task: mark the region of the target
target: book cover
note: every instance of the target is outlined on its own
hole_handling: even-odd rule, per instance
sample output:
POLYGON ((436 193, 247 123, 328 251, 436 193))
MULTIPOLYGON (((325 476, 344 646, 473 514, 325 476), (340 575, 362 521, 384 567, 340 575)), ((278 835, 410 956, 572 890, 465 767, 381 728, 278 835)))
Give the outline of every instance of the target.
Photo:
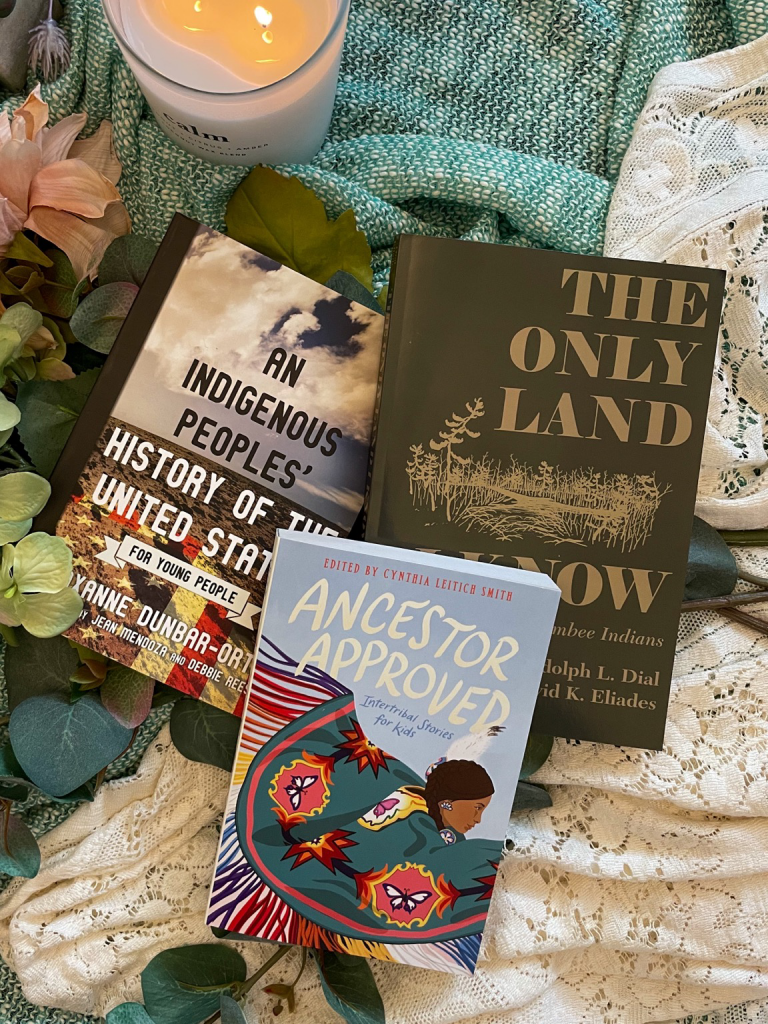
POLYGON ((662 747, 672 667, 724 284, 722 271, 404 235, 400 240, 390 287, 377 433, 369 490, 366 539, 505 563, 550 574, 563 593, 546 665, 532 727, 545 734, 655 749, 662 747))
POLYGON ((473 972, 476 963, 559 594, 552 581, 544 575, 352 541, 280 531, 259 634, 256 661, 243 720, 210 899, 207 923, 236 934, 384 959, 446 971, 473 972))
POLYGON ((232 712, 241 709, 252 662, 255 632, 278 527, 331 535, 349 533, 362 505, 384 318, 217 232, 177 214, 52 477, 53 498, 37 526, 64 536, 74 552, 74 588, 84 597, 84 612, 66 636, 129 667, 232 712))

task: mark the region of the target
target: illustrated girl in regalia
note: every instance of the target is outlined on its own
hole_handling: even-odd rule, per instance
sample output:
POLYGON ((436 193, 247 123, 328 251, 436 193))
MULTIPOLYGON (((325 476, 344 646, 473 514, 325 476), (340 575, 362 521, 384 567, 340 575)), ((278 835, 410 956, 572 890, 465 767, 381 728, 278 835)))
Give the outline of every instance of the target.
POLYGON ((474 968, 501 851, 501 842, 471 836, 494 795, 494 783, 480 763, 448 753, 422 776, 366 738, 358 722, 352 692, 314 667, 297 679, 294 664, 277 650, 265 660, 263 640, 241 746, 257 752, 238 767, 243 779, 235 807, 228 809, 209 923, 236 933, 254 934, 284 942, 370 955, 445 969, 474 968), (282 720, 286 723, 265 742, 259 742, 282 720))

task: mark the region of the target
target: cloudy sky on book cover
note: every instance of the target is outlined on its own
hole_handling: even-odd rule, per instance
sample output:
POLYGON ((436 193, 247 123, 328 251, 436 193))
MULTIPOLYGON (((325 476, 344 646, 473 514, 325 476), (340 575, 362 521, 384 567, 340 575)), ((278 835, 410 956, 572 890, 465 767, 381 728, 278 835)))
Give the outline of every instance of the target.
MULTIPOLYGON (((171 441, 175 438, 194 452, 200 440, 194 440, 204 417, 215 419, 211 433, 226 427, 234 437, 247 432, 260 439, 260 452, 270 443, 286 456, 280 465, 293 460, 299 463, 292 490, 294 499, 348 530, 361 507, 361 473, 365 472, 371 426, 372 384, 378 374, 382 317, 214 231, 202 228, 194 241, 146 341, 140 363, 123 388, 113 414, 171 441), (268 389, 261 384, 268 357, 278 348, 306 363, 296 381, 279 379, 271 370, 268 389), (207 387, 186 377, 195 359, 231 377, 231 384, 215 375, 207 387), (177 433, 178 424, 188 408, 200 418, 177 433), (254 407, 265 390, 276 399, 255 413, 254 407), (243 394, 249 385, 258 389, 258 395, 243 394), (251 405, 245 416, 236 409, 251 405)), ((250 448, 229 458, 231 447, 222 440, 221 452, 209 443, 204 454, 220 465, 237 469, 246 461, 250 448)))

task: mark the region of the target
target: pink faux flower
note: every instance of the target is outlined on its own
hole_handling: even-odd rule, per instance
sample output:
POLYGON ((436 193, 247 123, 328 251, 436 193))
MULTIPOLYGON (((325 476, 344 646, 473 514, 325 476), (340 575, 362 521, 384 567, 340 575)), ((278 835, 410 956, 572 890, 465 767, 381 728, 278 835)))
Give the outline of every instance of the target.
POLYGON ((28 229, 41 235, 67 254, 79 279, 95 277, 104 251, 115 238, 130 232, 130 220, 115 185, 122 170, 112 148, 111 124, 104 121, 96 134, 87 140, 74 141, 86 122, 86 114, 73 114, 48 129, 48 105, 42 100, 39 85, 10 119, 5 112, 0 113, 0 257, 7 251, 19 230, 28 229))

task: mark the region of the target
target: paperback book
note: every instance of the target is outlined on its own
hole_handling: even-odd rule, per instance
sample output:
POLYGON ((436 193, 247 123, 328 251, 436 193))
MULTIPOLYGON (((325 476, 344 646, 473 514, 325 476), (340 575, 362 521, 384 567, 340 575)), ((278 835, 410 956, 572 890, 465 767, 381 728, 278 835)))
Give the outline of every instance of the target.
POLYGON ((260 626, 255 665, 243 719, 208 910, 207 924, 236 934, 461 973, 474 972, 514 796, 542 668, 560 593, 546 575, 387 547, 280 530, 260 626))
POLYGON ((724 286, 723 271, 581 256, 567 253, 404 235, 398 243, 390 285, 376 439, 373 455, 365 535, 367 540, 415 547, 547 573, 560 585, 562 601, 545 666, 534 719, 536 732, 658 750, 662 746, 675 645, 724 286))
POLYGON ((348 534, 362 506, 384 318, 217 232, 177 214, 52 476, 53 499, 36 525, 64 536, 74 553, 74 587, 84 600, 84 612, 66 635, 77 642, 157 680, 239 713, 252 666, 255 632, 272 558, 272 545, 277 527, 330 535, 348 534))

